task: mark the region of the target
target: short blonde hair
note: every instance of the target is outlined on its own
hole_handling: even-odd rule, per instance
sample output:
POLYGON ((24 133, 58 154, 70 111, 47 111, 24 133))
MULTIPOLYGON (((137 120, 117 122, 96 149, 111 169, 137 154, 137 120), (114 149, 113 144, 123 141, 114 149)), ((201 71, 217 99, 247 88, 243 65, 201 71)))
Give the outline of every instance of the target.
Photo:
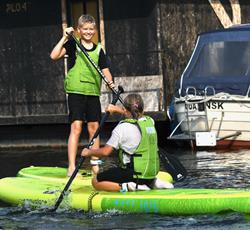
POLYGON ((94 17, 90 15, 86 14, 84 16, 84 14, 80 16, 78 20, 78 27, 79 27, 86 23, 92 23, 96 25, 96 23, 94 17))

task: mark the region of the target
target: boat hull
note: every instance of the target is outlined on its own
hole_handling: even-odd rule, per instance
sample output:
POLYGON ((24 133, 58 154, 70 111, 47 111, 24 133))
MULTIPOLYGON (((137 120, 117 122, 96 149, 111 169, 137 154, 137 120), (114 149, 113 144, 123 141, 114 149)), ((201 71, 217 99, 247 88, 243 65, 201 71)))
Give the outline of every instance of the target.
POLYGON ((193 97, 187 101, 186 98, 177 98, 175 102, 175 110, 178 122, 181 123, 180 126, 183 135, 187 137, 182 139, 195 141, 197 132, 212 132, 215 134, 217 142, 215 146, 228 148, 229 147, 250 147, 250 99, 240 96, 230 96, 226 98, 207 97, 205 98, 199 97, 193 97))

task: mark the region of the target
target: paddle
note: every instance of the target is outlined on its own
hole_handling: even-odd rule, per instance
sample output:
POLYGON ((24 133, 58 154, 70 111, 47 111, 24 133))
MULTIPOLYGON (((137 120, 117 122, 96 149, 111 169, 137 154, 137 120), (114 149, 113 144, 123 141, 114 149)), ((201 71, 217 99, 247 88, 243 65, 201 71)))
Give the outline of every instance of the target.
MULTIPOLYGON (((77 174, 83 163, 85 159, 85 157, 81 156, 79 162, 74 171, 60 195, 53 209, 49 210, 52 211, 56 211, 59 206, 61 203, 64 197, 72 182, 77 174)), ((109 112, 106 112, 102 118, 99 126, 92 138, 87 146, 87 148, 89 148, 94 144, 95 140, 98 136, 105 122, 109 115, 109 112)), ((118 90, 116 94, 113 94, 113 98, 111 104, 115 105, 118 100, 119 100, 120 94, 124 92, 123 88, 120 86, 118 86, 118 90)))
POLYGON ((185 179, 187 175, 187 172, 185 168, 181 163, 178 158, 168 153, 164 150, 161 148, 159 148, 159 153, 160 159, 165 169, 173 178, 176 183, 185 179))

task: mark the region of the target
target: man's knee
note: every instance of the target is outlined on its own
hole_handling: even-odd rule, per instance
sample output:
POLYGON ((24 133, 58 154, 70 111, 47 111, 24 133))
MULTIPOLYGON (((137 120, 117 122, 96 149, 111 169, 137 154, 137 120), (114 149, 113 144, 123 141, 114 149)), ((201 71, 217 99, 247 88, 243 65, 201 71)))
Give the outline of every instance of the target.
POLYGON ((99 126, 99 123, 97 122, 89 122, 88 125, 88 130, 89 134, 93 135, 95 133, 99 126))
POLYGON ((71 125, 71 132, 72 132, 76 135, 80 135, 82 130, 82 123, 78 122, 73 122, 71 125))

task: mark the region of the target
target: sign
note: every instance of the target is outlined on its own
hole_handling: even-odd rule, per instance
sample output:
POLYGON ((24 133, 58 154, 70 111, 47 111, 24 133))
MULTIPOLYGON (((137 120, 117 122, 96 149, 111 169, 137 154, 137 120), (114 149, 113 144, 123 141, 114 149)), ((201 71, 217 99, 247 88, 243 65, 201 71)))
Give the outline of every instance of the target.
POLYGON ((15 0, 17 1, 9 0, 0 0, 0 29, 4 29, 18 27, 40 26, 43 25, 53 25, 61 23, 61 5, 60 0, 45 0, 41 1, 33 0, 15 0))
POLYGON ((194 133, 196 134, 196 146, 216 146, 216 136, 214 132, 198 132, 194 133))

